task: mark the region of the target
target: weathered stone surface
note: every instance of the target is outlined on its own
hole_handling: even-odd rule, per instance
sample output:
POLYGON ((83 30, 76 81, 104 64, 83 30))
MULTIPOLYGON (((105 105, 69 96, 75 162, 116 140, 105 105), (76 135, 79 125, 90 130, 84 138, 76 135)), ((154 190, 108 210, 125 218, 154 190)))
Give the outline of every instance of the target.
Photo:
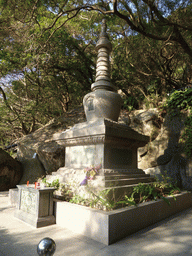
POLYGON ((50 173, 60 168, 61 166, 65 166, 65 148, 59 145, 55 142, 55 144, 52 140, 52 142, 48 142, 43 145, 40 146, 37 150, 37 154, 41 163, 43 164, 43 166, 47 173, 50 173))
POLYGON ((157 176, 160 178, 161 174, 167 174, 171 178, 173 182, 176 182, 178 186, 182 187, 185 189, 192 190, 192 179, 191 174, 192 170, 191 165, 191 160, 182 155, 182 148, 179 142, 180 137, 184 128, 184 121, 186 117, 183 113, 183 115, 178 115, 172 116, 166 115, 163 121, 159 130, 159 135, 146 146, 139 149, 139 158, 138 167, 145 170, 146 173, 157 176))
POLYGON ((26 184, 28 180, 29 182, 30 183, 34 183, 39 178, 41 178, 46 175, 45 169, 44 168, 42 164, 39 160, 37 155, 35 153, 33 158, 22 158, 21 161, 23 170, 24 170, 22 178, 20 182, 20 184, 26 184))
MULTIPOLYGON (((140 131, 145 134, 150 135, 151 139, 148 145, 147 144, 144 148, 140 148, 138 152, 139 154, 138 166, 142 169, 145 169, 161 165, 164 165, 170 162, 173 156, 178 153, 182 150, 179 145, 179 140, 182 130, 184 127, 184 116, 182 117, 177 116, 171 117, 167 115, 160 122, 159 119, 157 110, 153 109, 157 114, 153 118, 151 125, 151 128, 147 130, 145 127, 146 123, 145 119, 141 122, 141 126, 143 127, 140 131), (157 134, 154 137, 154 131, 157 134)), ((134 117, 134 119, 132 118, 131 126, 134 128, 135 124, 134 120, 140 119, 134 117)), ((138 117, 140 117, 142 112, 140 112, 138 117)), ((145 116, 149 116, 148 114, 145 116)), ((147 111, 142 111, 145 112, 147 111)))
MULTIPOLYGON (((130 114, 131 122, 130 126, 134 129, 141 133, 146 135, 151 136, 152 133, 157 125, 156 123, 158 123, 158 112, 156 108, 152 109, 146 110, 138 110, 134 111, 130 114)), ((160 129, 160 125, 159 124, 157 128, 160 129)))
POLYGON ((53 214, 53 193, 55 189, 56 188, 50 188, 50 187, 35 189, 34 185, 17 185, 18 189, 18 196, 19 200, 18 201, 17 208, 15 211, 14 216, 27 223, 35 227, 36 228, 38 228, 54 224, 56 223, 55 217, 53 214))
POLYGON ((86 115, 87 121, 93 121, 98 119, 99 118, 106 118, 110 119, 114 121, 118 121, 118 119, 120 112, 122 103, 122 99, 120 95, 117 93, 112 91, 102 90, 97 89, 96 91, 87 94, 84 98, 83 102, 86 115))
POLYGON ((0 150, 0 191, 10 190, 8 189, 13 188, 20 182, 22 175, 22 168, 20 163, 9 155, 8 153, 1 149, 0 150))

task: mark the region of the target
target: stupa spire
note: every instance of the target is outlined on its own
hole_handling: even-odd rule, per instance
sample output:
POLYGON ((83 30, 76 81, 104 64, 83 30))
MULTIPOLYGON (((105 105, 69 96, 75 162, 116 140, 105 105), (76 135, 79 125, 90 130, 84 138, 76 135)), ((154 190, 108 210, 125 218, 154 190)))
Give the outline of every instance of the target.
POLYGON ((100 34, 99 39, 96 45, 96 49, 98 52, 96 68, 96 76, 95 83, 92 84, 91 88, 93 91, 99 89, 103 89, 113 91, 115 91, 115 87, 112 84, 110 80, 110 66, 109 55, 112 49, 112 45, 110 41, 106 31, 107 29, 106 21, 104 18, 102 21, 101 33, 100 34))
POLYGON ((96 67, 96 77, 95 81, 91 86, 92 92, 85 95, 83 102, 85 112, 87 121, 94 121, 101 118, 106 118, 117 122, 119 115, 122 103, 121 96, 117 93, 115 88, 111 82, 110 77, 110 66, 109 55, 112 49, 112 45, 107 34, 106 29, 107 31, 106 21, 102 19, 102 24, 100 36, 98 41, 96 45, 96 49, 98 52, 96 67))

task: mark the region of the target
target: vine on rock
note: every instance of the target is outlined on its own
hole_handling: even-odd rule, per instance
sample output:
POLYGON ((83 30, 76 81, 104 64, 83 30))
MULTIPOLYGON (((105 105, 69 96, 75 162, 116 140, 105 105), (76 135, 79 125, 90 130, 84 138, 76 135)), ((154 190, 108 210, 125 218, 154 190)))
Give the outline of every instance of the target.
POLYGON ((177 115, 181 113, 181 111, 185 111, 183 112, 187 113, 187 117, 185 121, 185 128, 180 140, 180 141, 184 146, 184 153, 188 156, 186 157, 191 157, 192 155, 192 88, 186 88, 185 90, 175 91, 171 94, 167 101, 168 108, 171 114, 173 115, 177 115))

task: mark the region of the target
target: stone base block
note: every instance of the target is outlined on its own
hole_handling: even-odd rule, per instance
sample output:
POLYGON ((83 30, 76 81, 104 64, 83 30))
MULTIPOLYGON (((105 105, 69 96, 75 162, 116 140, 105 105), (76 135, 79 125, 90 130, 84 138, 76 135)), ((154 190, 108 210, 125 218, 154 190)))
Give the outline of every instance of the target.
POLYGON ((192 194, 185 192, 175 196, 176 200, 172 197, 167 197, 171 204, 170 206, 164 201, 162 199, 155 201, 143 203, 136 207, 132 206, 108 212, 106 212, 79 205, 73 204, 66 202, 57 202, 57 207, 56 222, 58 225, 93 239, 104 244, 109 245, 125 237, 146 227, 164 219, 176 213, 188 208, 192 206, 192 194))
POLYGON ((14 207, 17 207, 18 203, 18 188, 13 188, 15 189, 9 189, 9 204, 14 207))
POLYGON ((50 225, 56 224, 56 220, 55 216, 51 216, 36 218, 37 217, 33 215, 22 211, 20 210, 16 210, 14 214, 15 217, 31 225, 36 228, 44 227, 50 225))

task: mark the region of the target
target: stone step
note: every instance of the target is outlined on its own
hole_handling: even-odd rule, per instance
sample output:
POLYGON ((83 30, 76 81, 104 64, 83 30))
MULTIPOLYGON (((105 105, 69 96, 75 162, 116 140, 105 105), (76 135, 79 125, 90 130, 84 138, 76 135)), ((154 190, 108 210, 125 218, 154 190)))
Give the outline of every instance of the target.
MULTIPOLYGON (((104 173, 104 175, 98 175, 94 178, 97 182, 101 182, 104 187, 108 186, 108 184, 118 184, 118 186, 123 185, 142 183, 144 183, 154 181, 154 179, 149 176, 151 175, 145 174, 121 174, 117 173, 109 174, 104 173)), ((65 179, 64 174, 57 172, 55 172, 51 174, 53 175, 48 175, 46 176, 47 182, 51 183, 53 181, 57 179, 59 179, 60 184, 61 183, 64 182, 65 179)), ((81 177, 79 180, 80 182, 83 177, 84 179, 85 173, 82 178, 82 174, 78 174, 80 175, 76 175, 76 177, 81 177)), ((68 174, 67 176, 72 178, 73 176, 73 174, 68 174)), ((66 176, 66 171, 65 174, 66 176)))
POLYGON ((131 185, 135 185, 139 183, 148 183, 153 181, 153 179, 152 178, 148 178, 142 177, 144 178, 130 178, 126 179, 110 180, 105 180, 104 182, 104 186, 107 187, 118 186, 131 185))
POLYGON ((105 176, 110 175, 123 175, 138 174, 145 174, 145 172, 143 170, 139 169, 112 169, 114 170, 110 169, 103 169, 104 174, 105 176))
MULTIPOLYGON (((111 175, 104 175, 105 180, 115 179, 113 180, 119 179, 138 178, 146 177, 150 177, 150 175, 148 174, 130 174, 128 175, 124 174, 120 174, 116 175, 118 174, 115 174, 111 175)), ((99 175, 97 176, 95 177, 97 178, 102 177, 104 177, 99 175)))
MULTIPOLYGON (((143 176, 147 177, 151 175, 147 174, 144 174, 146 173, 138 169, 134 169, 136 170, 122 171, 124 170, 118 171, 114 170, 109 172, 106 170, 101 170, 100 172, 101 174, 97 176, 103 176, 107 177, 116 176, 121 176, 132 177, 143 176)), ((68 172, 68 170, 64 168, 60 168, 57 172, 52 172, 52 174, 51 175, 47 175, 48 178, 50 176, 65 175, 69 173, 71 174, 71 172, 68 172)), ((81 170, 80 174, 85 173, 84 171, 83 173, 81 169, 80 172, 81 170)), ((78 172, 78 171, 76 171, 75 173, 77 176, 78 172)))
MULTIPOLYGON (((112 199, 118 201, 120 198, 121 200, 123 196, 126 195, 129 197, 130 197, 133 191, 133 188, 138 184, 134 184, 130 185, 116 186, 111 187, 107 187, 104 189, 109 190, 109 193, 107 194, 107 198, 112 199)), ((148 182, 144 184, 148 185, 146 184, 150 184, 153 182, 148 182)))

